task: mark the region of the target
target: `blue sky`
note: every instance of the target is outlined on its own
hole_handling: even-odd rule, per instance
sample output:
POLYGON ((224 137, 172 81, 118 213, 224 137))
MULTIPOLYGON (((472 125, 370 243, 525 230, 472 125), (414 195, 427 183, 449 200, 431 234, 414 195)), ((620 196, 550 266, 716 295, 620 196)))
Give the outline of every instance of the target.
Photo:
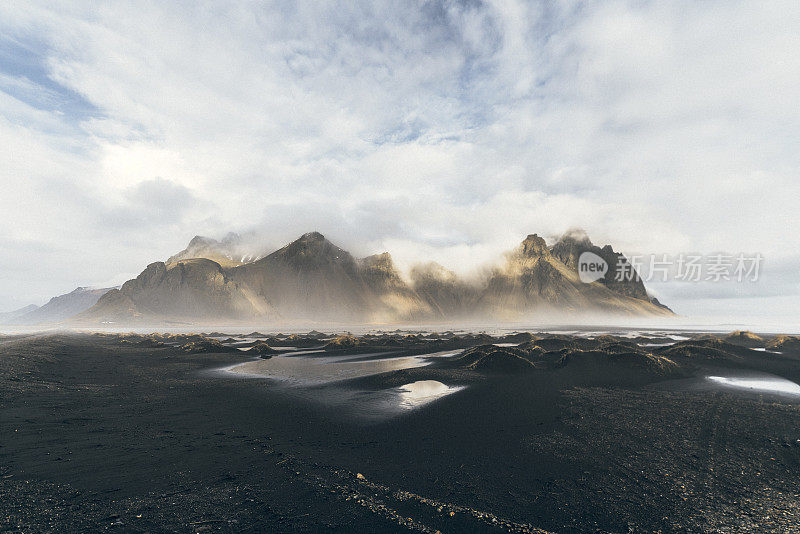
POLYGON ((760 252, 765 256, 764 278, 754 287, 711 286, 695 292, 683 285, 657 284, 652 287, 664 301, 689 314, 740 314, 757 307, 760 315, 792 319, 800 309, 798 213, 799 183, 800 7, 796 2, 519 2, 508 0, 491 2, 228 2, 120 2, 99 7, 92 3, 7 2, 0 5, 0 219, 0 311, 38 302, 78 286, 118 283, 184 247, 193 234, 220 236, 229 231, 257 232, 265 246, 277 246, 311 229, 319 230, 358 255, 390 250, 402 268, 428 256, 461 273, 471 274, 534 231, 549 238, 576 226, 586 229, 596 243, 610 243, 627 253, 760 252))

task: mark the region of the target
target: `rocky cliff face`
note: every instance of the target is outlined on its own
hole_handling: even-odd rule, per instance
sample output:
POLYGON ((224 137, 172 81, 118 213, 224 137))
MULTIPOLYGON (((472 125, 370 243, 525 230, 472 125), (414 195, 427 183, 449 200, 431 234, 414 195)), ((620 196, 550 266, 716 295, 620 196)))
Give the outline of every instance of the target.
POLYGON ((361 315, 368 304, 365 285, 359 274, 357 262, 349 253, 335 246, 318 233, 314 232, 304 235, 292 243, 256 262, 231 269, 231 276, 238 282, 252 289, 254 293, 275 307, 281 317, 288 318, 354 321, 361 315))
POLYGON ((256 262, 231 269, 231 276, 250 288, 274 307, 281 317, 341 322, 356 321, 391 321, 420 319, 428 313, 427 306, 404 282, 395 268, 390 255, 386 253, 357 260, 348 252, 334 245, 316 231, 304 235, 294 242, 256 262))
POLYGON ((162 262, 151 263, 137 278, 127 282, 118 290, 110 290, 89 310, 78 318, 83 319, 99 319, 110 322, 118 322, 137 319, 192 320, 223 318, 234 319, 257 318, 267 318, 274 315, 269 305, 255 295, 247 288, 234 281, 218 263, 202 258, 175 262, 168 267, 162 262))
POLYGON ((534 234, 528 236, 515 251, 509 254, 504 265, 494 270, 481 297, 482 304, 494 314, 508 318, 518 317, 533 310, 544 310, 552 308, 572 312, 591 306, 591 297, 585 293, 593 291, 588 287, 584 288, 577 275, 552 255, 543 238, 534 234))
POLYGON ((433 262, 413 267, 410 274, 413 289, 431 311, 432 316, 437 319, 456 319, 468 317, 474 313, 479 295, 478 288, 458 278, 456 274, 437 263, 433 262))
POLYGON ((398 272, 389 253, 385 253, 370 256, 359 261, 359 267, 360 275, 371 294, 372 320, 380 322, 403 320, 409 321, 423 320, 432 316, 433 312, 429 304, 422 299, 417 292, 407 285, 398 272))
POLYGON ((614 251, 610 244, 601 248, 593 244, 585 233, 573 231, 561 237, 552 247, 552 254, 574 272, 578 273, 578 259, 583 252, 591 252, 601 257, 608 264, 609 268, 599 282, 611 290, 618 294, 642 300, 649 300, 643 281, 624 255, 614 251))
MULTIPOLYGON (((630 315, 668 315, 669 311, 650 302, 641 280, 637 279, 626 285, 603 279, 591 284, 581 283, 577 271, 577 258, 583 250, 589 250, 617 263, 619 256, 609 247, 600 249, 587 241, 562 239, 551 248, 536 234, 529 235, 518 248, 507 255, 504 265, 496 269, 481 283, 468 283, 438 264, 420 265, 411 270, 411 285, 403 280, 387 252, 358 260, 316 232, 311 232, 259 260, 227 267, 209 258, 175 259, 150 265, 135 279, 104 295, 94 307, 79 318, 90 321, 163 320, 309 320, 341 323, 354 322, 405 322, 473 318, 518 320, 533 314, 555 310, 565 313, 602 312, 630 315)), ((188 255, 200 253, 205 242, 198 241, 188 255)), ((209 255, 217 254, 218 249, 211 247, 209 255)))
POLYGON ((533 234, 527 237, 516 250, 507 256, 506 263, 493 271, 481 295, 479 303, 490 315, 510 319, 523 318, 533 312, 566 314, 585 313, 602 313, 632 316, 641 315, 670 315, 670 311, 662 306, 651 303, 640 279, 634 272, 634 279, 628 283, 618 283, 613 280, 601 279, 592 283, 585 283, 580 280, 577 268, 578 258, 583 251, 588 250, 597 253, 612 265, 624 260, 609 247, 601 249, 592 245, 588 238, 584 241, 562 238, 551 250, 540 236, 533 234))

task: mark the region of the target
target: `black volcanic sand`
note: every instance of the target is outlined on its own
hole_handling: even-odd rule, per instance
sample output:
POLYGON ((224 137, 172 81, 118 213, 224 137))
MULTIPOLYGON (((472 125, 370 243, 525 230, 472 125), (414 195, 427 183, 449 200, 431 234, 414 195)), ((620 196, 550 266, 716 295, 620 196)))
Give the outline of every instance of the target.
MULTIPOLYGON (((334 340, 317 334, 298 338, 297 347, 319 346, 334 354, 373 354, 391 348, 399 355, 465 348, 464 353, 424 366, 310 388, 305 395, 290 394, 276 381, 210 371, 255 357, 203 336, 65 334, 0 338, 0 531, 236 532, 654 532, 792 532, 800 526, 800 397, 688 386, 707 374, 760 371, 800 381, 800 354, 796 338, 700 337, 666 346, 641 348, 637 343, 670 343, 664 335, 627 339, 605 336, 590 340, 563 336, 519 335, 513 339, 482 336, 368 336, 334 340), (381 418, 363 418, 319 401, 327 389, 381 390, 418 380, 435 380, 467 388, 418 409, 381 418), (514 347, 493 347, 492 342, 521 343, 514 347)), ((287 346, 285 335, 261 342, 287 346)), ((279 357, 262 347, 265 357, 279 357)))

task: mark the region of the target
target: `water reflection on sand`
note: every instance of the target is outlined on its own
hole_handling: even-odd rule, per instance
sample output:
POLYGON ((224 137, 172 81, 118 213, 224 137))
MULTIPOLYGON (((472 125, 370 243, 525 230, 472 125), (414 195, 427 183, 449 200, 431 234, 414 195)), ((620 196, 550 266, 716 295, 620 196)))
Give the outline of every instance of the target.
POLYGON ((361 377, 392 371, 424 366, 430 364, 433 358, 452 356, 460 351, 447 351, 416 356, 391 357, 391 353, 355 354, 330 356, 320 351, 313 354, 308 352, 274 356, 268 360, 252 361, 235 366, 229 370, 236 373, 261 376, 285 381, 308 384, 320 384, 361 377))
POLYGON ((767 375, 762 376, 740 377, 710 376, 706 376, 707 379, 715 384, 726 387, 782 394, 795 395, 800 396, 800 385, 786 379, 780 377, 767 375))
POLYGON ((464 389, 464 386, 448 386, 441 382, 433 380, 423 380, 407 384, 396 389, 399 396, 398 406, 405 409, 412 409, 429 403, 441 397, 464 389))
POLYGON ((428 365, 438 358, 444 358, 458 354, 459 350, 447 351, 411 356, 394 356, 390 353, 331 355, 319 350, 292 352, 265 360, 255 360, 223 369, 243 377, 257 377, 275 380, 281 392, 323 404, 342 413, 369 419, 382 419, 424 406, 444 396, 462 390, 465 386, 450 386, 434 380, 423 380, 392 388, 371 390, 351 387, 345 380, 428 365))

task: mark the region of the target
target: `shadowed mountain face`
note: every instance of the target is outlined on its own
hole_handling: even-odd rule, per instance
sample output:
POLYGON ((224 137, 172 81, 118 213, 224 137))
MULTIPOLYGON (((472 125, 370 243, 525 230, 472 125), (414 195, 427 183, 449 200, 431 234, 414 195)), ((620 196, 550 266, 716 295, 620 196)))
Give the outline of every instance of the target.
POLYGON ((304 235, 294 242, 256 262, 239 267, 231 271, 233 277, 250 288, 274 307, 282 317, 335 321, 380 321, 423 318, 428 310, 424 304, 399 276, 388 253, 357 260, 349 253, 336 246, 315 231, 304 235))
POLYGON ((207 259, 191 259, 173 264, 168 267, 162 262, 151 263, 137 278, 127 282, 118 290, 109 291, 87 312, 78 317, 79 320, 100 320, 106 322, 122 322, 140 319, 181 320, 196 320, 220 318, 239 319, 270 316, 272 311, 267 304, 255 296, 250 289, 233 281, 228 272, 217 263, 207 259))
POLYGON ((413 267, 410 274, 413 288, 419 296, 427 305, 436 318, 466 318, 475 310, 480 293, 479 289, 459 279, 455 273, 434 262, 413 267))
POLYGON ((650 300, 643 282, 626 258, 621 253, 616 253, 609 244, 601 248, 594 245, 585 233, 573 231, 561 237, 552 248, 552 254, 574 272, 578 273, 578 258, 585 252, 591 252, 604 259, 610 268, 599 282, 618 294, 644 300, 650 300))
POLYGON ((516 250, 508 254, 505 265, 496 269, 482 282, 468 283, 438 264, 419 265, 411 270, 411 285, 401 277, 388 252, 358 259, 315 232, 311 232, 263 258, 249 262, 219 262, 211 258, 179 259, 184 256, 205 253, 216 258, 220 252, 219 242, 195 238, 187 249, 167 261, 151 264, 139 277, 108 293, 90 310, 77 318, 83 322, 122 322, 133 320, 197 321, 242 320, 309 320, 333 322, 408 322, 466 318, 512 320, 524 318, 526 314, 556 311, 566 313, 601 312, 626 315, 671 315, 667 309, 651 303, 638 276, 628 287, 604 280, 589 284, 581 282, 577 272, 577 257, 583 249, 602 252, 616 263, 618 255, 609 247, 600 249, 590 244, 561 240, 552 249, 536 234, 528 236, 516 250))
POLYGON ((410 320, 423 320, 434 315, 433 309, 430 304, 420 297, 418 293, 406 284, 397 271, 389 253, 385 252, 359 260, 359 265, 362 277, 370 291, 379 301, 378 308, 373 314, 373 319, 378 321, 396 318, 406 318, 410 320))
POLYGON ((365 285, 360 278, 357 262, 349 253, 335 246, 318 233, 314 232, 304 235, 294 242, 256 262, 233 270, 233 278, 252 288, 259 297, 276 306, 282 317, 311 318, 315 316, 326 319, 353 320, 368 304, 365 285))

